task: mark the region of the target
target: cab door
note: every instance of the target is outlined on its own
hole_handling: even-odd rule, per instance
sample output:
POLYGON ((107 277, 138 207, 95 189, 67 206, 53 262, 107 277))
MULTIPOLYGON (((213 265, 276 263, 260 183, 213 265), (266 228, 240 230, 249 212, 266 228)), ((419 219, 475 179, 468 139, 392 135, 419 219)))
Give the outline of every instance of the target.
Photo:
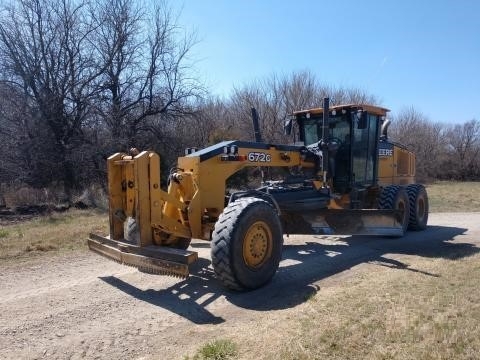
POLYGON ((378 116, 369 114, 365 112, 359 113, 355 111, 352 115, 352 174, 354 186, 366 187, 374 185, 377 180, 376 174, 377 172, 377 144, 379 119, 378 116))

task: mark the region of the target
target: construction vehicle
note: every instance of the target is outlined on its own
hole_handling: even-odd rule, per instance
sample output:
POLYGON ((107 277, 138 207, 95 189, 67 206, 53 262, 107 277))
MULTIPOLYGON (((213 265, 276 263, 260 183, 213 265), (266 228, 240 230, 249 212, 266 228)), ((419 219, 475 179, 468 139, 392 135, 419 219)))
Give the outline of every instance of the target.
POLYGON ((294 127, 296 136, 293 145, 277 145, 261 142, 255 110, 253 111, 256 142, 225 141, 203 149, 187 149, 185 156, 178 158, 177 166, 169 172, 167 191, 162 190, 160 179, 160 157, 152 151, 113 154, 108 160, 109 216, 110 235, 91 234, 88 243, 91 250, 121 263, 134 266, 144 272, 188 277, 190 264, 197 260, 197 253, 188 249, 192 238, 210 241, 212 264, 216 276, 226 287, 236 290, 256 289, 267 283, 275 274, 282 256, 283 236, 287 234, 351 234, 401 237, 407 229, 422 230, 426 228, 428 216, 428 198, 424 186, 415 183, 415 155, 403 146, 390 141, 387 136, 387 108, 363 104, 331 106, 327 97, 322 108, 294 112, 285 126, 286 133, 291 134, 294 127), (288 174, 282 178, 263 179, 260 186, 252 189, 227 193, 226 183, 228 178, 247 167, 261 168, 264 174, 275 168, 282 169, 288 174))

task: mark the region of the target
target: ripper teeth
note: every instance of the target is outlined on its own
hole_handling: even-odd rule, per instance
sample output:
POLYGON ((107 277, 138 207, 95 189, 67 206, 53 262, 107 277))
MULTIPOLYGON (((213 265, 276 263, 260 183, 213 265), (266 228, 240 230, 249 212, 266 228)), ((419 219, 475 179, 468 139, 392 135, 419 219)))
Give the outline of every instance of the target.
MULTIPOLYGON (((186 279, 188 277, 187 276, 169 271, 156 269, 141 267, 137 267, 138 270, 144 273, 146 273, 154 275, 160 275, 169 276, 182 279, 186 279)), ((128 266, 132 266, 134 265, 130 265, 128 266)))
POLYGON ((187 276, 170 271, 164 270, 155 269, 137 266, 128 264, 130 266, 136 267, 138 270, 144 273, 154 275, 162 275, 169 276, 181 279, 185 279, 188 277, 187 276))
POLYGON ((188 278, 188 266, 181 264, 177 264, 167 263, 169 262, 164 260, 162 264, 151 264, 156 266, 152 267, 142 259, 138 260, 134 258, 127 260, 122 257, 114 256, 110 256, 109 254, 94 247, 90 247, 94 252, 106 258, 122 265, 125 265, 136 268, 140 271, 145 273, 159 275, 163 275, 170 276, 182 279, 188 278))

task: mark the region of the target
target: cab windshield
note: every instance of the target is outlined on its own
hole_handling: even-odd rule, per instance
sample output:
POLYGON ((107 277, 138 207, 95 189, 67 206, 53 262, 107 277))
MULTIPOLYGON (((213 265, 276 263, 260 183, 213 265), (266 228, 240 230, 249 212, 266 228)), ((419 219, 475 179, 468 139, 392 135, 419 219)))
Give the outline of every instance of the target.
POLYGON ((305 145, 309 145, 321 141, 322 135, 326 138, 336 138, 342 142, 346 141, 349 142, 350 132, 350 123, 349 118, 345 115, 338 115, 336 116, 330 116, 325 128, 322 128, 323 124, 322 117, 304 119, 303 125, 304 131, 304 141, 305 145))

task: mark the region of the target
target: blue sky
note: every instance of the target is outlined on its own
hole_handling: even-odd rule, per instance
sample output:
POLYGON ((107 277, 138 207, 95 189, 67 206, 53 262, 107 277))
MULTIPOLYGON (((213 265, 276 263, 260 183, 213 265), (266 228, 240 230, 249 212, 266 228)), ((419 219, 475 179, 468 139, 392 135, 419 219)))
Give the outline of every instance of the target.
POLYGON ((329 85, 360 88, 380 99, 383 106, 391 109, 394 115, 405 107, 413 106, 433 121, 450 122, 463 122, 475 118, 480 121, 480 0, 395 1, 353 0, 316 1, 300 0, 289 1, 257 0, 179 0, 171 3, 182 11, 178 22, 187 29, 196 31, 200 41, 193 51, 199 75, 208 85, 212 93, 227 97, 235 85, 239 87, 256 79, 267 77, 273 73, 288 74, 294 71, 309 70, 321 81, 329 85))

